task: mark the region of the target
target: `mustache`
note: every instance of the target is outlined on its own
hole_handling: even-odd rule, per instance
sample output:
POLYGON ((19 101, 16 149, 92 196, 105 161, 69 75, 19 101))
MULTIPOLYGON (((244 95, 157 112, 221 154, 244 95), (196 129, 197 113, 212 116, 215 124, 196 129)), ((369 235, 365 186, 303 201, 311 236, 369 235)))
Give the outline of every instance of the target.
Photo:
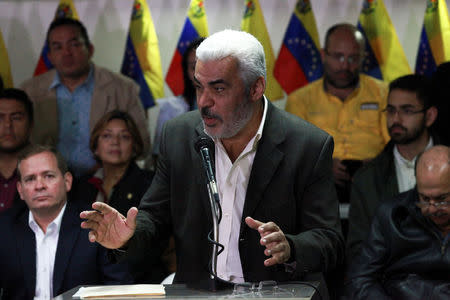
POLYGON ((407 130, 407 129, 399 124, 393 124, 390 128, 389 126, 389 131, 393 130, 395 128, 399 128, 405 131, 407 130))
POLYGON ((426 212, 422 214, 426 217, 440 217, 448 215, 449 214, 443 211, 437 211, 433 213, 426 212))
POLYGON ((204 107, 200 110, 202 117, 210 118, 214 118, 222 121, 222 118, 218 115, 213 113, 209 107, 204 107))

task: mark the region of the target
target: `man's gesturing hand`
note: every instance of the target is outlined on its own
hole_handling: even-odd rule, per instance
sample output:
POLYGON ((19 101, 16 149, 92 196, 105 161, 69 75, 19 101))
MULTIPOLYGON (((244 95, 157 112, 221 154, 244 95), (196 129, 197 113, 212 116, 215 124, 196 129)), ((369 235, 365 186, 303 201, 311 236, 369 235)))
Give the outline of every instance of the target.
POLYGON ((90 229, 89 236, 90 242, 97 242, 103 246, 110 249, 116 249, 125 245, 128 240, 132 237, 135 231, 136 225, 137 208, 133 207, 127 212, 127 219, 115 209, 104 203, 96 202, 92 204, 93 211, 84 211, 80 213, 80 218, 85 219, 81 224, 81 228, 90 229))
POLYGON ((265 266, 272 266, 272 265, 284 263, 289 260, 291 253, 290 245, 281 229, 273 222, 263 223, 250 217, 246 217, 245 221, 248 226, 253 229, 257 230, 260 234, 261 238, 260 243, 266 247, 264 254, 271 257, 265 260, 264 263, 265 266))

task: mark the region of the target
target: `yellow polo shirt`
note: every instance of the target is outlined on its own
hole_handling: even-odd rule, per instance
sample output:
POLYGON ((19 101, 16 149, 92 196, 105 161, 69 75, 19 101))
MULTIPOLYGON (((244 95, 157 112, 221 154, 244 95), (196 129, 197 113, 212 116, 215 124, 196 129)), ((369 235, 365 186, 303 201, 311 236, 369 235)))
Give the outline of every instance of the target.
POLYGON ((374 157, 381 152, 385 145, 390 140, 386 124, 386 117, 382 110, 386 109, 388 88, 386 83, 371 77, 361 74, 358 88, 353 91, 344 102, 337 97, 325 92, 323 78, 295 91, 289 95, 286 105, 286 111, 296 115, 312 123, 333 136, 335 147, 333 156, 342 159, 351 159, 362 160, 374 157))

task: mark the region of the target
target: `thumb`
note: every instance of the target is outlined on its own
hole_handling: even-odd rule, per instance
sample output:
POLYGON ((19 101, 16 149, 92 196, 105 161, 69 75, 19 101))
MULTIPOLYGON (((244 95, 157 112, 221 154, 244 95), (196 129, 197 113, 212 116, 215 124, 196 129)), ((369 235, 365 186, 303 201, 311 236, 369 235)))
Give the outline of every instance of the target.
POLYGON ((245 219, 245 223, 251 228, 255 230, 258 230, 258 227, 264 224, 263 222, 256 220, 250 217, 246 217, 245 219))
POLYGON ((136 218, 138 213, 138 209, 136 207, 132 207, 128 210, 127 214, 127 218, 126 221, 128 226, 132 229, 134 230, 136 227, 136 218))

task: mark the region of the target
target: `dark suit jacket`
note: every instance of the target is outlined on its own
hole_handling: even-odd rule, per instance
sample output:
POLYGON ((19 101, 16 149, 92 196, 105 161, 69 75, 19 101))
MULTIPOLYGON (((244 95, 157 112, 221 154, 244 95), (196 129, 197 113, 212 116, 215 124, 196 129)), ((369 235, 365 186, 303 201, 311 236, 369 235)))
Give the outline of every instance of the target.
MULTIPOLYGON (((62 220, 55 259, 53 281, 53 291, 54 297, 78 285, 111 284, 131 283, 131 278, 124 265, 108 263, 106 249, 97 244, 90 243, 88 239, 88 231, 80 227, 80 221, 79 213, 90 207, 73 201, 68 201, 62 220)), ((29 209, 24 205, 15 207, 6 213, 0 216, 0 227, 2 231, 0 238, 0 286, 3 290, 3 299, 33 299, 35 293, 36 275, 36 253, 35 236, 28 224, 29 209)))
POLYGON ((349 230, 347 238, 346 256, 349 263, 360 251, 363 242, 369 233, 372 220, 379 205, 384 199, 391 199, 394 195, 398 194, 398 187, 393 152, 394 143, 390 141, 381 153, 355 173, 351 191, 349 217, 349 230))
MULTIPOLYGON (((150 185, 153 177, 153 173, 147 170, 143 170, 138 167, 135 162, 132 162, 123 176, 115 186, 110 198, 108 204, 116 209, 126 217, 128 210, 132 207, 138 207, 142 197, 150 185)), ((152 251, 151 255, 147 255, 145 260, 137 261, 134 257, 130 257, 127 262, 130 264, 132 274, 136 283, 160 283, 169 273, 161 258, 161 254, 167 243, 161 242, 159 251, 152 251)), ((95 202, 98 192, 97 188, 92 184, 88 182, 88 178, 82 178, 75 186, 72 190, 72 194, 78 199, 82 199, 91 203, 95 202)))
MULTIPOLYGON (((333 139, 323 131, 301 119, 278 109, 269 103, 263 134, 256 153, 248 185, 243 212, 243 220, 247 215, 264 222, 272 221, 279 225, 295 247, 295 259, 300 273, 332 270, 343 257, 343 244, 338 213, 338 204, 331 171, 332 163, 333 139)), ((212 227, 212 219, 206 184, 206 178, 199 155, 194 148, 195 141, 201 135, 205 135, 199 112, 194 110, 168 122, 163 130, 160 151, 156 173, 150 188, 144 196, 141 203, 136 232, 128 244, 128 255, 136 255, 151 251, 151 245, 157 243, 160 238, 168 235, 172 230, 175 238, 177 262, 176 282, 194 283, 208 279, 207 267, 211 254, 211 245, 207 240, 207 236, 212 227)), ((267 268, 263 264, 265 257, 258 232, 248 227, 242 220, 239 241, 239 248, 245 281, 257 281, 270 279, 281 281, 293 279, 286 271, 283 264, 267 268)))

